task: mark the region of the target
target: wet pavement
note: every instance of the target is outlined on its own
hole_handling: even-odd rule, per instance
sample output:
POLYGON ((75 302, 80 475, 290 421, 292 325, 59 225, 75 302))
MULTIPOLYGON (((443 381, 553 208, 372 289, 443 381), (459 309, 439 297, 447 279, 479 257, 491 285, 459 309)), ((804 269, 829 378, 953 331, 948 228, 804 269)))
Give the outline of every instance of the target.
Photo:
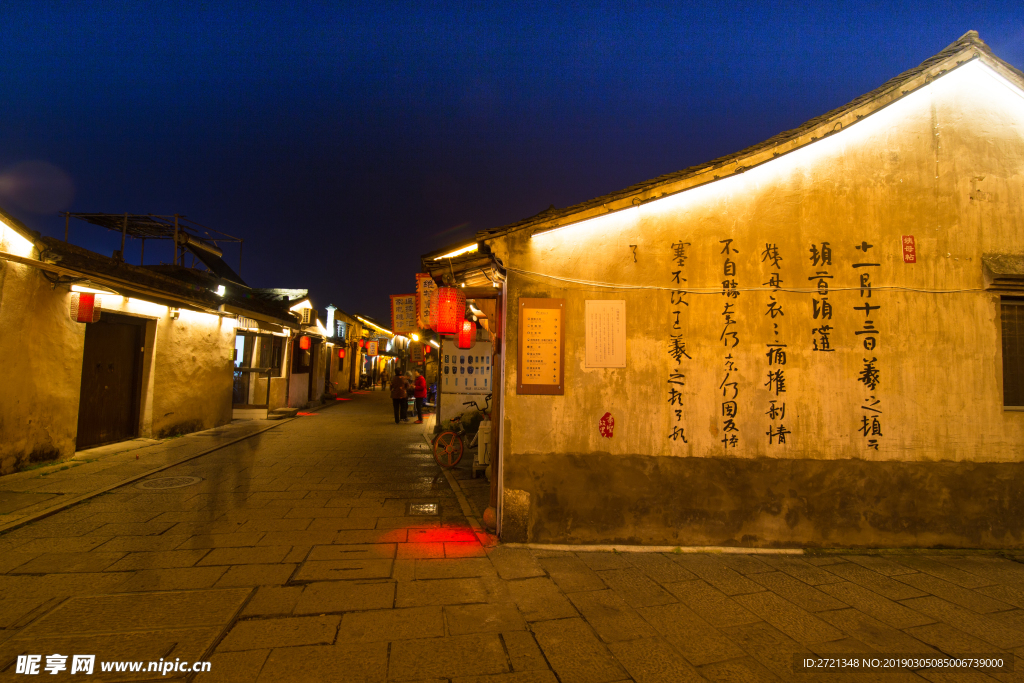
MULTIPOLYGON (((419 425, 395 425, 386 392, 359 394, 68 508, 0 535, 0 680, 36 680, 16 672, 17 655, 95 654, 98 661, 210 661, 210 673, 191 674, 194 681, 490 681, 495 683, 657 681, 913 681, 1024 680, 1024 564, 991 554, 959 553, 791 556, 702 553, 571 552, 498 546, 471 519, 486 480, 457 474, 458 493, 432 460, 419 425), (970 673, 945 670, 796 674, 792 657, 825 657, 851 653, 1000 654, 1017 665, 1013 673, 970 673)), ((89 676, 42 673, 46 680, 184 680, 183 673, 102 673, 89 676)))

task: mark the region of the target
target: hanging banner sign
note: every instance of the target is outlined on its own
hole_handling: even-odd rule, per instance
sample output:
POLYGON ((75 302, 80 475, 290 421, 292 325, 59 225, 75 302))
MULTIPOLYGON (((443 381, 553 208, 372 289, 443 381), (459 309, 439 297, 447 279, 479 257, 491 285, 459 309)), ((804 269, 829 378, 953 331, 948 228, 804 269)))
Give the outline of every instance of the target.
POLYGON ((419 273, 416 277, 416 300, 417 322, 418 327, 422 329, 433 329, 436 325, 436 296, 437 288, 436 284, 429 274, 419 273))
POLYGON ((374 340, 368 342, 367 347, 366 354, 371 357, 378 356, 378 341, 374 340))
POLYGON ((404 295, 391 295, 391 312, 392 330, 397 335, 407 335, 413 332, 417 329, 416 311, 416 294, 406 294, 404 295))
POLYGON ((422 344, 413 344, 410 349, 411 357, 411 361, 418 364, 424 362, 424 352, 422 344))

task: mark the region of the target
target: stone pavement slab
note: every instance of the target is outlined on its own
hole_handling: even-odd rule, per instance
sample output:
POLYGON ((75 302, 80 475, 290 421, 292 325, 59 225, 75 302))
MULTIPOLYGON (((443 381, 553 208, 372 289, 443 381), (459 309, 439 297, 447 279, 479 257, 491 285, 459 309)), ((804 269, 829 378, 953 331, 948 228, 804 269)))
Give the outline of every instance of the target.
POLYGON ((627 676, 623 667, 600 641, 586 622, 578 618, 539 622, 533 625, 533 630, 539 644, 557 676, 565 683, 600 683, 624 680, 627 676))
POLYGON ((260 420, 244 421, 239 420, 210 430, 162 440, 141 439, 80 451, 70 460, 0 477, 0 531, 73 503, 98 495, 113 487, 153 475, 179 463, 237 442, 278 426, 283 423, 260 420))
MULTIPOLYGON (((442 474, 416 433, 394 425, 385 392, 354 394, 353 399, 166 469, 159 476, 196 476, 203 480, 175 490, 148 491, 124 485, 0 535, 0 680, 9 679, 17 652, 93 651, 107 659, 155 660, 165 656, 209 660, 214 670, 191 681, 444 681, 506 683, 733 680, 883 681, 942 680, 943 672, 894 672, 876 677, 794 675, 792 656, 872 652, 914 653, 1003 651, 1024 654, 1024 566, 1012 558, 972 553, 907 553, 785 556, 705 553, 622 553, 496 545, 471 516, 485 481, 442 474), (438 515, 409 515, 412 502, 437 502, 438 515), (461 497, 451 484, 476 488, 461 497)), ((110 477, 101 460, 61 470, 56 485, 24 475, 25 490, 62 498, 89 485, 66 477, 110 477)), ((178 440, 164 449, 186 456, 197 446, 178 440)))

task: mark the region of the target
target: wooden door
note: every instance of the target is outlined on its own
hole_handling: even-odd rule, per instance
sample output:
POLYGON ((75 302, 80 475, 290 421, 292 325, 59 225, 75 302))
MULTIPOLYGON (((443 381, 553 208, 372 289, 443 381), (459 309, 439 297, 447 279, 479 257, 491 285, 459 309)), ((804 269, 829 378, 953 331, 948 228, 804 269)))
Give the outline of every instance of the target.
POLYGON ((138 431, 144 321, 105 313, 99 322, 86 324, 76 450, 137 437, 138 431))

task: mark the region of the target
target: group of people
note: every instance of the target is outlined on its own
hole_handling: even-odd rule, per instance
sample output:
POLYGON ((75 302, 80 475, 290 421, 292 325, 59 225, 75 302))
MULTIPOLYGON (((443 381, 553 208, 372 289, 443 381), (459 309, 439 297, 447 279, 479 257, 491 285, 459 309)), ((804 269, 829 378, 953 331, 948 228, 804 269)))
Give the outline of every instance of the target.
POLYGON ((423 424, 423 407, 427 394, 427 386, 426 381, 422 374, 415 370, 411 370, 408 374, 396 373, 390 380, 391 393, 394 409, 395 423, 408 422, 408 399, 411 392, 415 400, 416 419, 415 424, 423 424))

